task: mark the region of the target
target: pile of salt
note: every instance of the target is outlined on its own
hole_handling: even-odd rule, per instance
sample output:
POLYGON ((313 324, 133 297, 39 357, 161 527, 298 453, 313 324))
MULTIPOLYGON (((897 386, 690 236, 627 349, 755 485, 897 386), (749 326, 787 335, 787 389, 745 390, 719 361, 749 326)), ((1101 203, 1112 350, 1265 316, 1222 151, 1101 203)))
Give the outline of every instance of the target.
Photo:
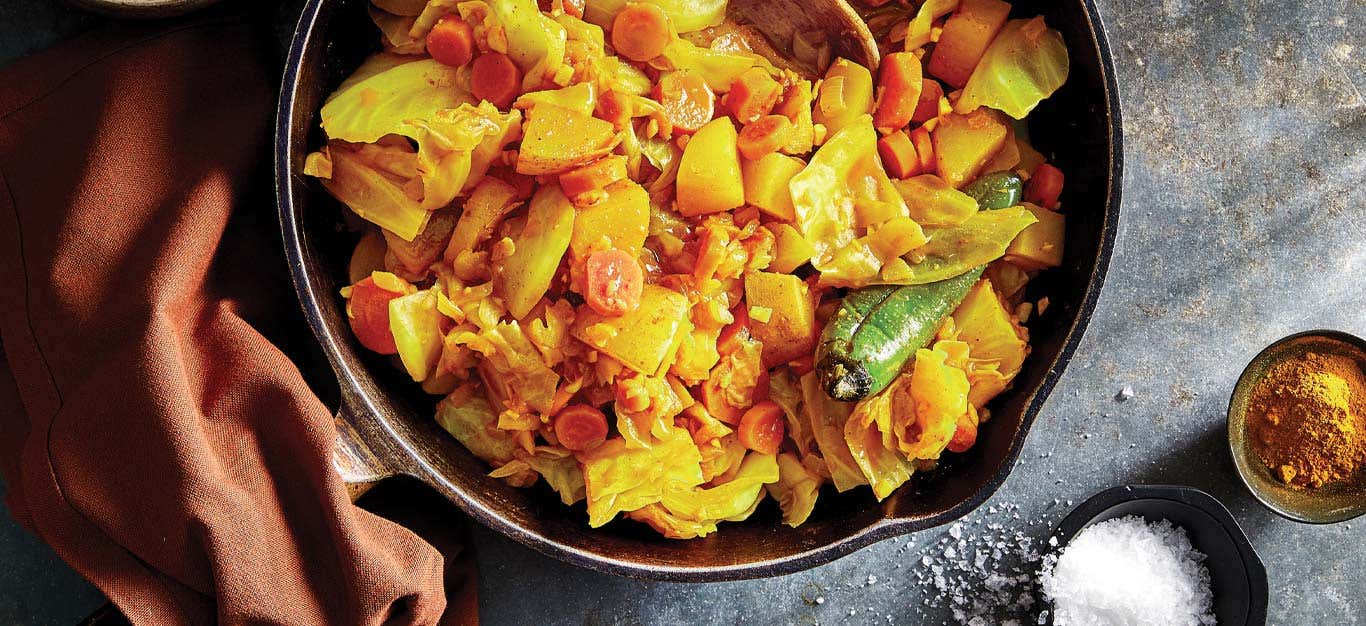
POLYGON ((1150 525, 1136 515, 1098 523, 1088 527, 1071 540, 1058 557, 1047 557, 1039 580, 1044 593, 1054 603, 1054 623, 1058 626, 1164 624, 1174 626, 1191 626, 1215 624, 1208 572, 1202 563, 1206 556, 1193 549, 1185 531, 1165 520, 1150 525))

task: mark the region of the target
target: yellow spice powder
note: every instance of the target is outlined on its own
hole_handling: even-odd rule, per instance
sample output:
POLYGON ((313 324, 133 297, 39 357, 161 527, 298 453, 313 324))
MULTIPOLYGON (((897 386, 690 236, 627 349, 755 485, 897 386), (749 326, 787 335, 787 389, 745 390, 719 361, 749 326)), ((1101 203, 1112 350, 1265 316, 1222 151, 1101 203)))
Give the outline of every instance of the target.
POLYGON ((1327 483, 1351 479, 1366 465, 1366 381, 1360 364, 1351 357, 1338 354, 1307 352, 1271 367, 1252 389, 1247 417, 1254 449, 1265 464, 1284 482, 1295 487, 1319 488, 1327 483))

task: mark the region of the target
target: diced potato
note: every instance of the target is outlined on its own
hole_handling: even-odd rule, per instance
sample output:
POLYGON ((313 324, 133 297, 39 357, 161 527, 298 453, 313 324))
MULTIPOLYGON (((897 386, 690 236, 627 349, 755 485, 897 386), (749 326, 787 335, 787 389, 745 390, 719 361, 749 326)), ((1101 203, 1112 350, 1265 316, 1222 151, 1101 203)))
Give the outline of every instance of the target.
POLYGON ((948 185, 944 180, 932 173, 907 179, 892 181, 895 187, 907 204, 910 217, 923 226, 928 227, 944 227, 955 226, 962 223, 978 211, 978 204, 972 197, 948 185))
POLYGON ((961 0, 958 10, 947 21, 926 68, 927 72, 960 89, 965 85, 991 41, 1005 24, 1011 8, 1010 4, 1001 0, 961 0))
POLYGON ((737 143, 738 133, 728 116, 711 121, 698 130, 687 143, 682 156, 676 182, 676 208, 683 216, 693 216, 729 210, 744 205, 745 197, 737 143))
POLYGON ((862 229, 874 228, 896 217, 902 217, 906 215, 906 210, 901 203, 895 203, 873 198, 855 198, 853 206, 854 227, 862 229))
POLYGON ((615 144, 615 130, 611 123, 576 110, 541 102, 530 110, 516 164, 516 172, 529 175, 558 174, 588 163, 609 153, 615 144))
POLYGON ((746 275, 745 280, 746 301, 751 309, 764 308, 770 311, 768 319, 765 323, 751 318, 750 333, 764 345, 762 359, 765 367, 772 367, 810 354, 815 347, 816 331, 813 302, 808 286, 799 278, 793 275, 764 272, 754 272, 746 275))
POLYGON ((1026 204, 1025 207, 1039 220, 1018 234, 1006 251, 1005 260, 1026 270, 1040 270, 1061 265, 1065 238, 1065 216, 1056 212, 1026 204))
POLYGON ((472 191, 464 203, 463 208, 447 246, 444 256, 446 261, 454 261, 461 252, 473 251, 480 243, 489 238, 507 213, 519 204, 516 199, 519 192, 514 186, 496 178, 486 177, 472 191))
POLYGON ((796 219, 788 184, 792 177, 805 167, 805 163, 799 159, 778 153, 770 153, 756 161, 743 158, 741 164, 745 202, 776 218, 790 222, 796 219))
POLYGON ((999 360, 999 371, 1008 378, 1018 372, 1028 352, 1027 332, 1015 322, 989 280, 983 279, 975 285, 952 315, 959 339, 970 346, 970 356, 975 359, 999 360))
POLYGON ((981 172, 982 175, 1003 171, 1013 171, 1021 162, 1021 153, 1012 121, 1002 114, 997 113, 997 117, 1007 127, 1007 137, 1002 147, 983 168, 981 172))
POLYGON ((604 190, 607 194, 605 199, 592 205, 577 209, 570 246, 574 258, 583 258, 592 250, 604 246, 620 249, 634 255, 641 249, 648 233, 650 210, 648 193, 638 184, 629 180, 622 180, 610 185, 604 190))
POLYGON ((571 331, 572 335, 597 350, 615 359, 634 371, 653 376, 675 347, 675 338, 681 325, 688 317, 688 300, 683 294, 655 285, 647 285, 643 288, 640 305, 637 309, 620 316, 607 317, 587 309, 581 310, 571 331))
POLYGON ((775 235, 775 249, 773 258, 768 269, 774 272, 785 274, 790 273, 809 261, 816 253, 815 247, 801 235, 793 225, 785 223, 769 224, 769 228, 775 235))
POLYGON ((441 315, 436 308, 437 296, 434 290, 428 289, 389 300, 389 312, 390 326, 400 358, 405 368, 414 381, 422 382, 432 373, 441 355, 443 344, 443 335, 440 329, 441 315))
POLYGON ((531 201, 524 226, 514 241, 513 254, 504 260, 495 277, 495 290, 503 299, 510 313, 517 319, 525 317, 547 291, 569 245, 574 230, 575 208, 557 186, 549 185, 540 188, 531 201))
POLYGON ((869 69, 841 57, 831 64, 822 83, 812 114, 814 123, 823 124, 827 129, 827 136, 831 136, 863 115, 872 113, 874 103, 874 84, 872 75, 869 69))
POLYGON ((959 188, 978 177, 983 168, 1002 147, 1007 137, 1007 128, 988 109, 980 108, 974 112, 964 115, 954 113, 941 117, 932 135, 937 174, 955 188, 959 188))

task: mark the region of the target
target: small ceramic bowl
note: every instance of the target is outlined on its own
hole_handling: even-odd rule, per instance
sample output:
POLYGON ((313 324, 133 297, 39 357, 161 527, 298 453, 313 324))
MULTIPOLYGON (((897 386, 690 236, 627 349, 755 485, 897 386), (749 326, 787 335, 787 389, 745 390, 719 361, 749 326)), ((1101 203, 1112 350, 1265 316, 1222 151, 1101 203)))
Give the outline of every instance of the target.
MULTIPOLYGON (((1082 529, 1095 523, 1133 515, 1138 515, 1150 523, 1165 519, 1185 530, 1194 548, 1207 556, 1204 564, 1209 572, 1215 615, 1220 626, 1261 625, 1265 624, 1268 602, 1268 584, 1265 566, 1237 522, 1223 505, 1209 494, 1191 487, 1164 485, 1126 485, 1102 491, 1081 504, 1059 523, 1053 535, 1058 543, 1055 551, 1060 552, 1082 529)), ((1051 608, 1047 624, 1053 625, 1051 608)))
POLYGON ((72 4, 81 8, 112 17, 140 19, 150 19, 167 18, 182 15, 214 4, 220 0, 67 0, 72 4))
POLYGON ((1274 342, 1253 358, 1241 375, 1234 389, 1228 410, 1227 425, 1229 444, 1233 460, 1241 479, 1256 499, 1275 513, 1294 521, 1318 524, 1337 523, 1366 514, 1366 475, 1360 475, 1353 481, 1326 485, 1317 489, 1299 489, 1288 486, 1274 475, 1253 449, 1247 427, 1247 412, 1252 389, 1273 365, 1310 351, 1341 354, 1353 357, 1360 363, 1366 362, 1366 340, 1344 332, 1328 330, 1314 330, 1294 334, 1274 342))

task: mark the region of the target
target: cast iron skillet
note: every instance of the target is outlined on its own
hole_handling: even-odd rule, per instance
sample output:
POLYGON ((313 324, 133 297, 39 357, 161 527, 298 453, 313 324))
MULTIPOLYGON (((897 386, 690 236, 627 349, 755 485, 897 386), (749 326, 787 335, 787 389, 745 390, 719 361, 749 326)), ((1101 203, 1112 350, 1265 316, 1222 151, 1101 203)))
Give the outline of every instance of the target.
POLYGON ((362 350, 350 334, 338 290, 346 281, 347 261, 356 236, 337 228, 342 206, 300 173, 305 154, 323 143, 316 116, 323 97, 377 45, 377 33, 365 15, 365 0, 309 0, 297 27, 287 61, 277 118, 276 157, 278 202, 286 254, 306 318, 336 372, 341 387, 336 465, 358 492, 379 479, 402 475, 427 483, 480 522, 543 553, 586 567, 625 576, 678 581, 710 581, 779 575, 828 562, 881 539, 943 524, 967 514, 995 492, 1014 465, 1028 429, 1079 341, 1099 295, 1118 225, 1122 153, 1120 112, 1114 72, 1099 15, 1090 0, 1016 3, 1015 16, 1045 15, 1049 24, 1063 33, 1072 60, 1069 82, 1031 116, 1033 141, 1066 172, 1068 229, 1064 265, 1031 282, 1031 300, 1047 294, 1052 306, 1031 324, 1034 350, 1011 390, 997 399, 972 451, 947 460, 937 471, 920 474, 880 504, 863 488, 840 494, 824 492, 810 521, 795 530, 781 524, 774 503, 766 503, 747 523, 726 524, 709 538, 685 541, 665 540, 644 526, 620 520, 598 530, 588 528, 582 507, 567 509, 546 488, 514 489, 486 476, 488 468, 437 427, 431 417, 433 402, 388 362, 362 350))

